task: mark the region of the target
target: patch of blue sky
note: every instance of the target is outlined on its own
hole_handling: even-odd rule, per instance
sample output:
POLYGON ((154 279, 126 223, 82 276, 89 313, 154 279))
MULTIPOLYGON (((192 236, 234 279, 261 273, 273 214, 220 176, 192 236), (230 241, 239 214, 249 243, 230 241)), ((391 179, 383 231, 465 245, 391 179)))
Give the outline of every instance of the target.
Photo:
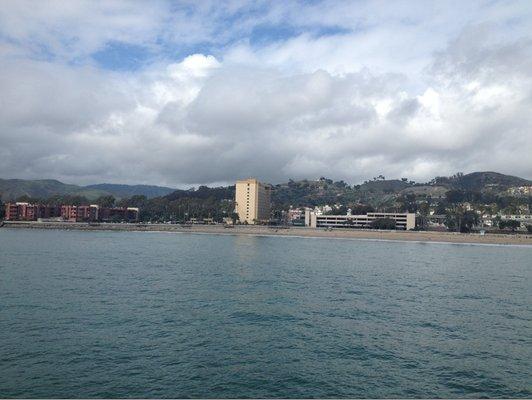
MULTIPOLYGON (((101 68, 120 71, 133 71, 141 69, 145 66, 162 59, 173 61, 179 61, 192 54, 198 54, 213 55, 219 59, 223 58, 224 49, 243 39, 247 39, 250 45, 254 47, 266 46, 271 43, 280 42, 305 34, 315 37, 332 36, 350 33, 348 29, 333 25, 314 25, 300 26, 287 23, 264 23, 253 27, 247 32, 238 32, 225 36, 223 32, 202 42, 189 43, 177 42, 170 40, 166 37, 159 37, 152 46, 144 46, 114 41, 110 42, 101 50, 91 55, 93 59, 101 68)), ((225 27, 237 25, 241 21, 254 14, 260 15, 264 11, 265 5, 259 3, 253 6, 238 10, 230 15, 226 15, 223 21, 217 21, 217 25, 214 31, 223 31, 225 27)), ((171 7, 174 11, 178 9, 187 13, 192 13, 194 9, 190 5, 172 2, 171 7)))
MULTIPOLYGON (((137 71, 155 62, 163 60, 171 62, 179 62, 188 56, 194 54, 214 55, 216 58, 222 57, 223 49, 223 45, 206 42, 198 42, 189 44, 166 41, 159 39, 151 47, 147 47, 118 42, 114 42, 108 43, 104 49, 92 54, 92 58, 100 68, 117 71, 137 71)), ((77 63, 74 59, 73 63, 77 63)))
POLYGON ((97 64, 102 68, 106 69, 122 71, 134 71, 140 69, 151 61, 154 57, 153 50, 148 47, 120 42, 109 42, 105 48, 93 54, 92 57, 97 64))
POLYGON ((223 48, 219 45, 208 42, 202 42, 190 44, 180 44, 168 42, 159 42, 157 45, 159 50, 156 56, 160 61, 161 59, 173 62, 180 62, 189 55, 197 54, 212 55, 219 59, 222 58, 223 48))
POLYGON ((313 31, 312 32, 313 36, 317 37, 343 35, 348 34, 352 32, 352 30, 338 26, 334 26, 330 25, 332 26, 325 26, 315 27, 313 31))
POLYGON ((285 25, 269 25, 263 24, 255 27, 251 32, 248 39, 249 39, 250 44, 255 46, 265 44, 272 42, 282 41, 299 35, 302 33, 302 30, 293 26, 285 25))
POLYGON ((255 27, 251 33, 249 39, 251 45, 260 45, 275 42, 282 41, 305 34, 308 34, 314 37, 330 36, 346 34, 350 32, 350 30, 336 26, 302 26, 280 25, 268 25, 264 24, 255 27))

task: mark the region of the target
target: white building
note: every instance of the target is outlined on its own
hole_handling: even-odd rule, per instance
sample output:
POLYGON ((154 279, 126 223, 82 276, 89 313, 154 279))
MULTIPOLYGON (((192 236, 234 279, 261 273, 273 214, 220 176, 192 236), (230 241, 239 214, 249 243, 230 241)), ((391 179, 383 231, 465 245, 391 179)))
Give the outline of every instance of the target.
POLYGON ((305 213, 305 226, 314 228, 321 227, 352 228, 370 228, 372 222, 378 219, 390 219, 395 221, 396 229, 411 230, 415 228, 415 213, 384 213, 372 212, 365 215, 318 215, 317 213, 307 210, 305 213))

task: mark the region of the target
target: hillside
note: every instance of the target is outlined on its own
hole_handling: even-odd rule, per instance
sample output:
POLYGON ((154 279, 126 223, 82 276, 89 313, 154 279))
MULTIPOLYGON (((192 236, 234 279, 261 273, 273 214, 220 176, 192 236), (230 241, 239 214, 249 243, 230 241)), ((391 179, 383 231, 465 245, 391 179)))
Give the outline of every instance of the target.
POLYGON ((415 185, 404 189, 399 192, 400 195, 407 195, 412 194, 416 196, 429 196, 433 198, 441 198, 445 197, 445 193, 450 189, 444 186, 434 185, 415 185))
POLYGON ((361 187, 358 189, 363 192, 378 193, 382 193, 386 194, 395 193, 412 186, 412 184, 406 181, 400 180, 376 180, 372 181, 368 181, 359 186, 361 187))
POLYGON ((480 191, 493 189, 500 190, 505 190, 510 187, 519 186, 527 186, 532 185, 532 181, 514 176, 506 175, 495 172, 487 171, 485 172, 475 172, 464 175, 459 173, 451 177, 438 177, 431 181, 431 184, 442 185, 451 189, 475 191, 480 191))
POLYGON ((197 189, 181 190, 174 190, 170 193, 164 196, 164 200, 173 201, 183 199, 199 199, 204 200, 209 199, 218 200, 230 199, 230 200, 234 199, 235 195, 235 186, 234 186, 220 187, 210 188, 206 186, 201 186, 197 189))
POLYGON ((143 195, 149 198, 164 196, 176 191, 172 188, 150 185, 136 185, 114 184, 105 184, 98 184, 85 186, 85 189, 93 189, 112 194, 115 198, 128 198, 134 195, 143 195))
MULTIPOLYGON (((503 193, 510 187, 532 185, 532 181, 525 179, 493 172, 475 172, 468 174, 456 174, 450 177, 437 177, 425 184, 417 184, 404 178, 400 180, 393 179, 389 180, 379 177, 359 185, 350 185, 342 181, 335 181, 323 177, 317 180, 293 180, 273 186, 272 201, 276 208, 286 209, 290 206, 307 206, 343 204, 368 204, 374 207, 392 206, 397 197, 410 195, 437 198, 443 198, 450 189, 469 192, 479 192, 496 196, 503 193)), ((150 199, 160 198, 164 201, 174 201, 182 199, 215 200, 234 199, 234 186, 211 188, 202 185, 196 190, 176 190, 166 187, 147 185, 99 184, 84 186, 65 184, 56 180, 42 180, 0 179, 0 194, 3 201, 14 200, 22 196, 45 199, 55 195, 66 195, 83 196, 92 201, 101 196, 112 195, 117 199, 125 199, 137 195, 143 195, 150 199)))
POLYGON ((323 178, 316 181, 307 180, 297 181, 290 180, 289 182, 273 186, 272 199, 273 203, 284 208, 291 206, 313 206, 321 204, 335 204, 343 200, 344 197, 351 189, 344 181, 336 182, 329 179, 323 178))
MULTIPOLYGON (((394 180, 376 179, 352 186, 342 181, 335 181, 325 178, 321 178, 317 180, 302 180, 298 181, 290 180, 285 183, 274 185, 272 193, 272 203, 276 209, 286 209, 290 206, 309 206, 343 204, 367 204, 377 208, 393 206, 399 197, 410 195, 436 198, 445 198, 445 193, 452 189, 457 189, 467 191, 488 191, 502 192, 510 186, 531 184, 525 179, 500 174, 480 172, 466 175, 447 178, 435 178, 432 182, 425 184, 417 184, 406 179, 394 180)), ((187 198, 202 199, 214 199, 218 200, 234 198, 234 186, 211 188, 202 186, 195 190, 177 190, 163 197, 166 201, 174 201, 187 198)))
POLYGON ((144 195, 149 198, 159 197, 170 193, 175 190, 165 187, 142 185, 124 185, 102 184, 97 185, 81 186, 63 183, 57 180, 33 180, 11 179, 0 179, 0 199, 3 201, 12 201, 23 196, 44 199, 57 195, 62 195, 83 196, 90 200, 93 200, 101 196, 112 195, 117 199, 130 197, 134 195, 144 195))
POLYGON ((386 180, 382 179, 378 180, 368 181, 360 185, 351 186, 342 181, 335 181, 325 178, 320 178, 319 180, 313 181, 308 180, 296 181, 289 181, 288 183, 276 185, 274 187, 272 200, 275 205, 285 208, 289 206, 313 206, 327 204, 331 205, 338 204, 361 203, 370 204, 373 206, 378 206, 390 202, 395 194, 406 188, 410 187, 412 183, 402 180, 386 180))
POLYGON ((83 195, 89 198, 95 198, 107 193, 93 190, 84 190, 81 186, 66 184, 56 180, 42 180, 0 179, 0 193, 2 201, 7 201, 16 199, 22 196, 27 196, 33 198, 47 198, 56 195, 83 195))

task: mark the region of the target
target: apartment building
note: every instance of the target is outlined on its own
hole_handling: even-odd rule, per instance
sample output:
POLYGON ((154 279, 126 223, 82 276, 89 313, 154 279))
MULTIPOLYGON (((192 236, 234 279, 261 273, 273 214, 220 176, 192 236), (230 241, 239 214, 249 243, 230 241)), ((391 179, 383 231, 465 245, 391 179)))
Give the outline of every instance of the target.
POLYGON ((17 220, 19 215, 19 212, 18 205, 14 203, 7 203, 5 206, 5 219, 8 220, 17 220))
POLYGON ((78 217, 78 207, 73 205, 64 205, 62 206, 61 207, 61 217, 65 220, 74 222, 77 221, 78 217))
POLYGON ((370 228, 373 221, 380 219, 390 219, 395 221, 396 229, 405 230, 410 230, 415 228, 415 213, 384 213, 372 212, 365 215, 320 215, 313 211, 307 210, 305 213, 305 226, 315 228, 319 227, 352 228, 370 228))
POLYGON ((97 205, 82 205, 78 206, 72 205, 53 206, 38 204, 32 204, 19 202, 17 203, 7 203, 5 206, 5 219, 15 221, 35 221, 39 219, 58 218, 66 221, 77 222, 93 222, 97 221, 112 222, 122 221, 135 222, 139 221, 139 209, 134 207, 101 208, 97 205))
POLYGON ((266 222, 270 219, 271 186, 260 182, 256 179, 250 178, 245 180, 240 180, 236 182, 236 192, 235 196, 236 210, 240 223, 254 224, 266 222))
POLYGON ((12 220, 33 221, 39 218, 45 218, 56 217, 60 215, 60 212, 58 207, 39 204, 32 204, 25 202, 18 202, 14 203, 7 203, 5 206, 5 220, 12 220))

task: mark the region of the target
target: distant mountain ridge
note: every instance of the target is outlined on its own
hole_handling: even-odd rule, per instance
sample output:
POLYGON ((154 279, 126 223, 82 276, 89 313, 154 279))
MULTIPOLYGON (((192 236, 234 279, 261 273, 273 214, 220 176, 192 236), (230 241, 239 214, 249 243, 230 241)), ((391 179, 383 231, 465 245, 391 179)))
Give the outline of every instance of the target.
POLYGON ((446 186, 453 189, 480 191, 489 187, 497 187, 506 189, 510 187, 519 186, 528 186, 532 185, 532 181, 520 177, 512 176, 490 171, 483 172, 475 172, 467 174, 457 174, 451 177, 438 177, 433 180, 432 183, 446 186))
POLYGON ((113 195, 116 199, 130 197, 134 195, 144 195, 148 198, 163 196, 172 193, 175 189, 166 187, 147 185, 98 184, 85 186, 81 186, 63 183, 57 180, 33 180, 11 179, 0 179, 0 197, 2 201, 12 201, 22 196, 45 199, 55 195, 62 195, 83 196, 92 201, 100 196, 113 195))
MULTIPOLYGON (((376 204, 401 194, 413 193, 440 196, 449 190, 503 192, 510 187, 519 186, 532 186, 531 180, 490 171, 465 174, 458 173, 450 177, 437 177, 427 183, 417 184, 407 179, 386 179, 382 176, 358 185, 350 185, 342 181, 335 182, 330 179, 292 181, 274 185, 273 200, 276 204, 291 205, 308 204, 306 205, 331 204, 357 200, 376 204)), ((0 179, 0 196, 3 201, 11 201, 23 196, 44 199, 57 195, 83 196, 90 200, 107 195, 112 195, 118 199, 129 198, 135 195, 143 195, 150 199, 159 197, 171 201, 182 198, 199 198, 234 199, 234 186, 211 188, 202 185, 195 191, 150 185, 98 184, 83 186, 65 184, 56 180, 40 180, 0 179)))
POLYGON ((177 190, 173 188, 151 185, 136 185, 114 184, 109 184, 105 183, 103 184, 98 184, 85 186, 85 188, 99 190, 107 192, 116 197, 125 198, 135 195, 143 195, 149 198, 165 196, 177 190))
POLYGON ((517 177, 489 171, 466 174, 458 173, 450 177, 437 177, 427 183, 416 183, 405 178, 399 179, 386 179, 383 175, 358 185, 351 186, 342 181, 334 181, 330 179, 322 178, 315 180, 305 180, 295 181, 291 180, 287 183, 279 184, 274 186, 272 198, 275 203, 282 204, 285 208, 290 205, 297 206, 311 206, 327 204, 346 204, 354 202, 369 204, 375 207, 380 207, 394 201, 397 197, 410 194, 430 196, 437 198, 443 197, 449 190, 457 190, 469 192, 489 192, 495 195, 499 194, 503 195, 508 188, 518 186, 532 186, 532 181, 517 177))

